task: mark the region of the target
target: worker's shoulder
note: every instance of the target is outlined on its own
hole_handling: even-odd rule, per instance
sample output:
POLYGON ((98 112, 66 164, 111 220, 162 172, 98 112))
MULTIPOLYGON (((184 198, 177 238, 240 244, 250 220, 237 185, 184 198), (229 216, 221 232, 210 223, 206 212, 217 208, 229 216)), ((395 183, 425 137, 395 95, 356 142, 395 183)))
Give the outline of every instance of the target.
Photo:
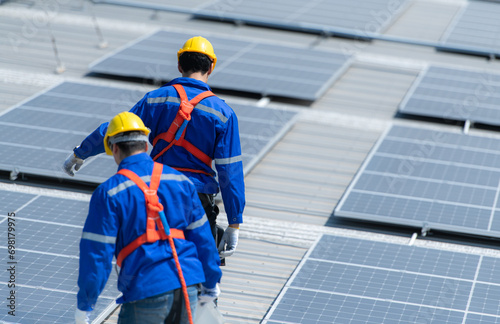
POLYGON ((233 118, 237 118, 237 117, 232 107, 219 97, 215 95, 215 96, 205 98, 200 104, 210 109, 206 110, 205 109, 205 113, 211 114, 219 119, 224 125, 229 119, 233 118))
POLYGON ((105 195, 109 197, 116 195, 121 190, 125 189, 125 186, 122 184, 129 179, 124 176, 116 173, 98 186, 94 192, 94 195, 105 195))
MULTIPOLYGON (((232 117, 236 118, 234 110, 221 98, 215 94, 201 100, 196 106, 198 109, 197 111, 208 114, 220 119, 223 123, 232 117)), ((177 91, 172 84, 168 84, 151 91, 146 94, 147 101, 153 103, 162 103, 160 104, 169 103, 178 107, 179 101, 179 96, 177 91)), ((193 98, 203 92, 210 91, 210 87, 204 87, 185 84, 184 88, 189 98, 193 98)))

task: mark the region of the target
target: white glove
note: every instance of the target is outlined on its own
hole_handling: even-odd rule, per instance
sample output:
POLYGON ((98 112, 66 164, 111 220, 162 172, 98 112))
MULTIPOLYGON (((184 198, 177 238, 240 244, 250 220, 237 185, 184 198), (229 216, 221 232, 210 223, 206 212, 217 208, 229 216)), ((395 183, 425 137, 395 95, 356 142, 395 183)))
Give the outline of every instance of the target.
POLYGON ((202 304, 210 302, 214 302, 218 297, 220 294, 220 289, 218 284, 213 288, 206 288, 205 286, 201 285, 201 293, 198 298, 199 302, 202 304))
POLYGON ((73 153, 71 153, 67 158, 64 163, 62 168, 64 172, 71 176, 74 176, 74 172, 78 171, 84 162, 84 160, 80 158, 79 158, 73 153))
POLYGON ((224 233, 218 247, 219 254, 221 258, 223 258, 228 257, 232 255, 236 249, 238 243, 239 229, 233 228, 228 226, 224 232, 224 233))
POLYGON ((89 324, 91 323, 90 318, 91 311, 82 311, 77 308, 76 307, 75 314, 75 323, 78 324, 89 324))

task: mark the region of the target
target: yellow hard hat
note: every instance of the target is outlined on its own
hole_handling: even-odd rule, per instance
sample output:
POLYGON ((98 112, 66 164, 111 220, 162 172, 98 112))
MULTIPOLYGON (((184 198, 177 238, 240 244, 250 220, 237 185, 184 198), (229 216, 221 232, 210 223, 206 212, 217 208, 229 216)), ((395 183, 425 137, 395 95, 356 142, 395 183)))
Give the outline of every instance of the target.
MULTIPOLYGON (((110 122, 108 126, 106 134, 104 138, 104 144, 105 150, 107 155, 112 155, 112 151, 108 144, 110 136, 111 138, 121 133, 133 131, 139 131, 144 133, 144 137, 138 138, 141 140, 145 140, 147 143, 147 135, 149 135, 150 131, 144 124, 142 120, 138 116, 133 113, 129 112, 122 112, 115 116, 110 122)), ((130 138, 124 138, 127 140, 135 140, 130 138)))
POLYGON ((212 44, 205 38, 200 36, 196 36, 191 38, 187 40, 177 54, 179 60, 180 55, 185 52, 196 52, 204 54, 211 58, 213 62, 213 68, 216 66, 217 58, 214 52, 212 44))

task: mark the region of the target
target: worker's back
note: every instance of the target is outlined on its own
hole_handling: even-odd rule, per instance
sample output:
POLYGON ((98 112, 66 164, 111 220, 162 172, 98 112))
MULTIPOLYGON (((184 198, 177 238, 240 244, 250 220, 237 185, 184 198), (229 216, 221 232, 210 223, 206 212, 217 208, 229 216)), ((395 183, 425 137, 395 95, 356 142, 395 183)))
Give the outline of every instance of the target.
MULTIPOLYGON (((227 161, 234 157, 239 157, 239 162, 231 167, 242 168, 241 161, 241 152, 237 117, 232 109, 222 100, 215 96, 203 99, 193 110, 190 121, 186 124, 185 139, 206 155, 215 161, 216 168, 219 161, 227 161)), ((177 78, 163 87, 147 93, 145 97, 134 106, 131 111, 141 117, 147 127, 151 129, 150 139, 151 143, 159 135, 167 132, 178 112, 180 102, 178 92, 170 85, 175 84, 183 85, 189 100, 201 93, 210 89, 204 82, 189 78, 177 78)), ((209 166, 183 147, 175 145, 159 157, 156 161, 180 170, 195 184, 197 191, 203 193, 214 194, 218 192, 218 185, 214 177, 215 173, 211 165, 209 166), (188 169, 195 171, 186 171, 188 169)), ((155 144, 151 154, 153 158, 170 144, 162 140, 158 140, 155 144)))
MULTIPOLYGON (((184 231, 185 239, 176 239, 176 248, 187 285, 208 282, 216 282, 220 277, 219 260, 207 221, 203 224, 204 212, 199 202, 196 191, 188 179, 177 171, 165 166, 162 175, 158 192, 159 201, 164 207, 165 216, 170 227, 184 231), (205 278, 202 260, 211 265, 211 278, 205 278), (201 228, 192 224, 202 223, 201 228)), ((116 237, 115 256, 135 239, 145 233, 147 217, 145 197, 141 189, 123 175, 115 175, 98 187, 95 196, 105 195, 108 199, 95 199, 94 203, 91 202, 89 215, 83 231, 109 237, 116 237)), ((143 244, 124 259, 118 278, 118 288, 124 294, 117 302, 129 302, 160 294, 181 287, 172 253, 167 240, 160 241, 150 244, 143 244)), ((153 169, 153 162, 145 152, 125 158, 118 168, 131 170, 148 183, 153 169)), ((96 244, 87 246, 88 249, 96 249, 96 244)))

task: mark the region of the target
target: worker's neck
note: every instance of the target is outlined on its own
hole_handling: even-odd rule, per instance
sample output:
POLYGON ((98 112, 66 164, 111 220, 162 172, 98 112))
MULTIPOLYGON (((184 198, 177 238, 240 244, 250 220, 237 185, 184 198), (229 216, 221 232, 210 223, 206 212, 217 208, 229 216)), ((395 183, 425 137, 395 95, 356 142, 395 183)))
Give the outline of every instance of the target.
POLYGON ((113 154, 114 156, 115 161, 117 165, 120 165, 121 162, 128 157, 139 154, 144 153, 147 151, 140 150, 134 152, 129 155, 123 155, 121 151, 117 151, 119 152, 115 154, 115 153, 113 154))
POLYGON ((208 82, 208 78, 209 74, 207 73, 197 72, 193 72, 195 73, 182 73, 182 76, 185 77, 195 79, 203 82, 206 83, 208 82))

